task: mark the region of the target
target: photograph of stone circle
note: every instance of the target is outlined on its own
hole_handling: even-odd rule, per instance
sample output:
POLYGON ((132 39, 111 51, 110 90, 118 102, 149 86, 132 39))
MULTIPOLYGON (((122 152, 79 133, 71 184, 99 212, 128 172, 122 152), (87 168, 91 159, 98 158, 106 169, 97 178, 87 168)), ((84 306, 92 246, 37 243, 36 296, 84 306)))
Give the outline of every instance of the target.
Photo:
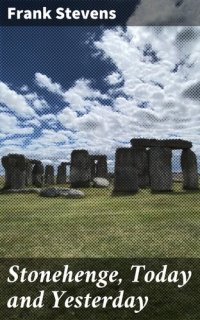
POLYGON ((200 88, 199 75, 200 27, 111 27, 94 27, 52 28, 32 27, 28 28, 2 27, 2 72, 0 82, 0 257, 57 257, 61 258, 110 257, 182 257, 194 258, 200 256, 200 192, 199 187, 200 161, 200 88))

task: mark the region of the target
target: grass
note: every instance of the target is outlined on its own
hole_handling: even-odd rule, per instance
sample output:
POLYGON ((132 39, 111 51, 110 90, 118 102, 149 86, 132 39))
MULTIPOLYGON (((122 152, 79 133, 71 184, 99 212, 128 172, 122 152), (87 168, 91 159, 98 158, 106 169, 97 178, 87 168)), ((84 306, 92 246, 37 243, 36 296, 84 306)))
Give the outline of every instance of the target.
POLYGON ((151 194, 149 190, 142 190, 137 194, 130 196, 111 196, 112 189, 84 189, 85 199, 42 198, 35 194, 0 194, 0 257, 105 257, 200 257, 200 193, 185 192, 181 190, 181 183, 175 183, 175 193, 165 194, 151 194))
MULTIPOLYGON (((200 192, 182 192, 180 183, 174 183, 174 193, 151 194, 149 190, 142 190, 137 194, 130 196, 111 196, 112 189, 85 189, 85 199, 42 198, 35 194, 0 194, 0 257, 57 257, 61 258, 74 257, 185 257, 200 257, 200 192)), ((138 289, 140 293, 147 292, 150 298, 149 305, 142 315, 142 319, 177 320, 199 319, 198 286, 193 282, 186 291, 176 291, 174 286, 167 287, 147 286, 142 283, 138 289)), ((61 308, 55 313, 53 309, 49 308, 50 290, 55 290, 55 286, 45 285, 47 298, 45 306, 47 307, 40 310, 36 309, 21 310, 20 308, 9 311, 5 308, 5 304, 10 294, 10 288, 4 280, 1 284, 3 293, 0 305, 0 318, 13 319, 29 318, 34 319, 53 319, 62 320, 66 319, 75 320, 82 320, 83 318, 104 320, 113 319, 132 319, 133 314, 131 310, 91 310, 83 309, 72 311, 61 308)), ((17 282, 15 289, 19 296, 26 294, 30 296, 30 288, 35 294, 39 284, 26 289, 17 282)), ((63 289, 78 295, 84 292, 82 287, 66 287, 65 283, 63 289)), ((7 276, 7 268, 1 267, 1 280, 7 276)), ((125 290, 131 290, 130 295, 134 293, 131 285, 125 290)), ((198 262, 195 271, 198 275, 198 262)), ((54 266, 52 260, 49 268, 54 266)), ((41 262, 34 262, 40 266, 41 262)), ((54 259, 56 264, 60 261, 54 259)), ((0 180, 0 186, 4 181, 0 180)), ((124 264, 125 270, 128 265, 124 264)))

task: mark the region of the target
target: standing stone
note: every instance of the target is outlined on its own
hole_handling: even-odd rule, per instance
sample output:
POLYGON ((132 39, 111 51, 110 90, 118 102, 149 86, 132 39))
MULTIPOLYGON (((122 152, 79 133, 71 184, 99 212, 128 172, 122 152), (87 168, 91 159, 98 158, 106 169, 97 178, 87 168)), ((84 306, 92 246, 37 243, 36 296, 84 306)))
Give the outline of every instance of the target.
POLYGON ((149 156, 150 172, 151 190, 154 191, 171 191, 172 189, 173 182, 172 169, 172 153, 171 149, 167 148, 157 147, 154 147, 150 148, 149 156))
POLYGON ((27 161, 26 168, 26 186, 28 187, 32 186, 32 172, 34 164, 33 164, 31 160, 29 161, 27 161))
POLYGON ((113 193, 136 193, 138 190, 138 177, 136 164, 134 154, 134 150, 131 148, 119 148, 116 150, 115 163, 114 184, 114 188, 113 193))
POLYGON ((71 154, 71 158, 70 177, 71 188, 85 187, 89 187, 90 185, 91 176, 90 159, 89 153, 85 150, 73 150, 71 154))
POLYGON ((33 185, 39 188, 43 186, 44 178, 44 167, 41 161, 37 160, 33 160, 32 162, 34 165, 32 172, 32 177, 33 185))
POLYGON ((91 170, 91 179, 94 179, 96 176, 96 161, 94 156, 90 156, 90 160, 91 170))
POLYGON ((4 156, 2 159, 2 164, 5 170, 5 182, 3 190, 4 189, 21 189, 25 188, 26 184, 26 170, 29 160, 24 157, 26 156, 19 154, 9 154, 8 156, 4 156))
POLYGON ((197 190, 198 188, 198 178, 197 159, 195 154, 192 150, 188 149, 187 149, 182 151, 181 160, 181 165, 183 173, 183 188, 187 190, 197 190))
POLYGON ((58 166, 57 175, 56 183, 59 184, 66 184, 67 180, 66 171, 66 167, 67 163, 63 162, 58 166))
POLYGON ((45 170, 45 185, 53 185, 55 181, 54 180, 54 169, 53 165, 46 165, 45 170))
POLYGON ((96 176, 98 177, 107 178, 107 157, 103 155, 104 156, 99 156, 98 163, 97 161, 96 176))
POLYGON ((134 150, 134 154, 136 165, 138 172, 138 184, 140 188, 144 188, 149 186, 150 185, 149 170, 149 151, 144 148, 135 148, 134 150))

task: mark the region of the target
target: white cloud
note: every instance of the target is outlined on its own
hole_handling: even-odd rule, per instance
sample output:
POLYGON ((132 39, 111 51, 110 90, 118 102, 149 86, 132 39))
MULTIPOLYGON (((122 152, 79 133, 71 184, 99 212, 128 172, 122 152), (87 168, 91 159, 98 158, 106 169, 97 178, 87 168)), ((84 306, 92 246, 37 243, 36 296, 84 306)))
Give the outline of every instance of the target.
POLYGON ((23 92, 28 92, 29 90, 28 86, 26 85, 24 85, 19 89, 23 92))
POLYGON ((122 82, 123 78, 122 80, 120 73, 116 72, 114 72, 112 73, 105 78, 105 80, 108 84, 113 85, 120 84, 118 83, 122 82))
POLYGON ((53 93, 60 94, 62 94, 62 89, 60 84, 53 82, 51 78, 50 78, 45 75, 38 72, 35 75, 35 80, 38 86, 45 88, 49 91, 53 93))
POLYGON ((50 107, 47 102, 44 98, 39 97, 37 93, 29 93, 24 96, 29 102, 30 102, 32 106, 35 110, 48 109, 50 107))
MULTIPOLYGON (((93 88, 93 82, 86 79, 78 79, 66 92, 61 85, 44 75, 37 73, 36 80, 39 85, 58 95, 67 105, 56 115, 50 109, 48 114, 38 115, 22 123, 29 127, 21 129, 21 123, 12 115, 1 113, 5 119, 0 120, 3 125, 0 135, 4 138, 7 132, 23 132, 22 130, 34 131, 30 126, 41 126, 37 132, 41 132, 40 136, 33 138, 28 143, 26 140, 26 148, 19 144, 11 146, 8 141, 1 149, 1 153, 11 150, 25 153, 28 157, 42 159, 58 163, 60 159, 70 159, 71 150, 80 148, 87 149, 91 154, 106 153, 111 161, 109 165, 113 165, 114 155, 117 147, 130 146, 130 139, 134 137, 179 138, 190 140, 194 143, 194 150, 200 154, 199 136, 200 132, 199 82, 200 62, 200 45, 198 33, 199 28, 192 29, 196 35, 192 41, 182 41, 180 46, 180 40, 189 33, 191 28, 148 28, 142 27, 134 28, 129 27, 125 32, 120 28, 106 30, 99 41, 93 42, 97 53, 101 53, 98 58, 107 59, 112 62, 113 70, 106 78, 102 75, 102 80, 107 81, 111 88, 105 96, 98 87, 93 88), (196 94, 196 100, 189 94, 192 89, 196 94), (104 105, 107 98, 109 99, 111 105, 104 105), (59 131, 60 123, 65 129, 59 131)), ((25 99, 31 103, 35 99, 42 99, 33 93, 27 93, 25 99)))
POLYGON ((4 83, 0 81, 0 103, 4 104, 9 109, 22 117, 25 117, 34 116, 35 114, 31 107, 28 104, 26 100, 23 95, 19 94, 15 91, 9 88, 9 86, 4 83))
POLYGON ((70 108, 75 111, 78 111, 84 113, 89 107, 95 103, 98 104, 98 101, 94 100, 96 99, 107 99, 107 95, 103 94, 98 90, 93 89, 91 86, 91 81, 87 79, 79 79, 66 91, 62 89, 61 85, 52 81, 52 79, 40 73, 36 73, 35 76, 36 83, 41 87, 45 88, 52 93, 60 95, 61 98, 62 96, 63 101, 69 104, 70 108))
POLYGON ((36 118, 28 120, 25 122, 27 126, 28 125, 39 127, 41 125, 40 121, 36 118))
POLYGON ((63 97, 65 102, 69 103, 72 110, 76 111, 85 112, 85 108, 90 107, 94 104, 94 100, 97 98, 105 99, 108 97, 104 94, 103 94, 98 90, 92 89, 91 87, 91 83, 89 80, 85 79, 80 79, 75 82, 75 83, 73 87, 72 87, 68 90, 64 92, 63 97))
POLYGON ((1 122, 0 132, 4 134, 15 135, 13 134, 27 135, 32 134, 34 131, 35 130, 31 127, 23 127, 19 126, 19 123, 16 117, 7 113, 0 113, 0 124, 1 122))

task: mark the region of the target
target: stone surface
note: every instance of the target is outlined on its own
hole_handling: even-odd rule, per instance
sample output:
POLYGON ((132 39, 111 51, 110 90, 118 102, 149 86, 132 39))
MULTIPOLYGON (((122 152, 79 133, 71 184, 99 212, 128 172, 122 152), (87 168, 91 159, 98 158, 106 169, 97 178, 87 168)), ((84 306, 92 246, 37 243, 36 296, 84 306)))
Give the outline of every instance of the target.
POLYGON ((172 189, 173 182, 172 167, 172 163, 171 161, 172 157, 172 153, 171 149, 167 148, 156 147, 152 147, 149 152, 150 177, 151 189, 153 191, 171 191, 172 189))
POLYGON ((79 190, 70 189, 68 188, 64 189, 52 188, 47 188, 40 191, 40 196, 45 197, 56 197, 73 198, 83 198, 85 196, 83 192, 79 190))
POLYGON ((25 185, 28 187, 32 186, 32 174, 33 166, 34 166, 32 162, 30 161, 32 160, 28 161, 27 160, 26 169, 26 176, 25 185))
POLYGON ((198 176, 197 159, 195 153, 191 150, 184 150, 182 151, 181 160, 181 165, 183 173, 183 188, 187 190, 196 190, 199 188, 198 183, 198 176))
POLYGON ((138 184, 140 188, 144 188, 149 186, 150 185, 149 168, 149 150, 147 150, 144 148, 138 148, 134 149, 134 159, 137 168, 138 174, 138 184))
POLYGON ((107 178, 108 173, 107 166, 107 156, 105 155, 92 155, 90 156, 91 170, 91 178, 94 179, 92 178, 98 177, 107 178))
POLYGON ((99 177, 97 177, 93 179, 93 186, 99 188, 104 188, 109 186, 109 181, 107 179, 99 177))
POLYGON ((3 157, 2 160, 2 164, 5 170, 5 180, 4 189, 22 189, 26 187, 27 169, 30 165, 30 161, 23 155, 19 154, 10 154, 8 155, 3 157))
POLYGON ((151 147, 159 147, 175 149, 187 149, 192 147, 192 143, 190 141, 178 139, 167 139, 163 140, 153 139, 144 139, 140 138, 138 139, 131 139, 131 144, 133 148, 142 147, 146 147, 144 148, 151 147))
POLYGON ((116 151, 115 159, 115 163, 114 184, 114 188, 113 193, 136 193, 138 190, 138 176, 136 164, 134 157, 134 152, 133 148, 118 148, 116 151))
POLYGON ((58 166, 57 176, 56 183, 59 184, 66 184, 67 181, 66 170, 67 163, 63 162, 58 166))
POLYGON ((70 179, 71 187, 74 188, 86 187, 90 187, 91 173, 90 157, 88 152, 85 150, 73 150, 71 154, 71 160, 70 175, 70 179))
POLYGON ((41 188, 43 186, 44 180, 44 167, 41 161, 37 160, 32 160, 32 162, 34 165, 32 172, 32 179, 33 185, 37 187, 37 188, 41 188))
POLYGON ((101 177, 106 178, 107 176, 107 157, 103 155, 99 157, 97 164, 96 171, 96 175, 97 177, 101 177))
POLYGON ((55 183, 54 178, 54 169, 53 165, 46 165, 45 170, 45 175, 44 177, 45 181, 45 185, 53 185, 55 183))

